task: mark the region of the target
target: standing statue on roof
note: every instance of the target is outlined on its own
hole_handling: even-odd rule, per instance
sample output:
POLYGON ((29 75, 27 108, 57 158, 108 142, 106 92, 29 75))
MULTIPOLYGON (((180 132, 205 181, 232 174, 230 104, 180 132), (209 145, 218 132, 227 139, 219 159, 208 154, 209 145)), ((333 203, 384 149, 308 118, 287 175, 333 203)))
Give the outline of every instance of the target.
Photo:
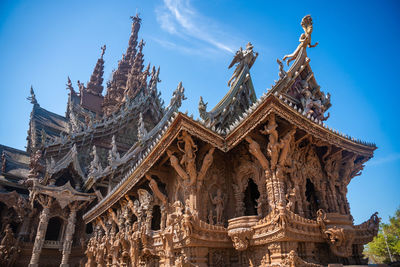
POLYGON ((292 54, 286 55, 284 56, 283 61, 286 61, 287 58, 287 66, 292 61, 296 59, 298 55, 302 48, 306 49, 308 47, 312 48, 318 45, 317 41, 313 46, 311 43, 311 36, 313 29, 313 24, 312 19, 310 15, 307 15, 302 19, 301 23, 302 29, 303 27, 304 32, 300 37, 299 41, 300 43, 296 49, 292 54))
POLYGON ((253 45, 249 42, 248 42, 244 51, 241 46, 238 51, 237 51, 231 63, 228 68, 229 69, 235 65, 236 63, 240 63, 236 66, 236 68, 232 76, 228 82, 228 86, 230 87, 233 82, 237 79, 244 68, 245 64, 250 69, 258 56, 258 52, 254 53, 253 49, 253 45))

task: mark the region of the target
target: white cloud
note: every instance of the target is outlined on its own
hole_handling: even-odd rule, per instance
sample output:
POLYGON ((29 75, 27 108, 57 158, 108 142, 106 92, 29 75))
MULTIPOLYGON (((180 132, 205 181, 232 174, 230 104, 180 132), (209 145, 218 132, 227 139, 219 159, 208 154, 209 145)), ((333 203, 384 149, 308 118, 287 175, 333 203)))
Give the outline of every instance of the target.
POLYGON ((185 54, 196 55, 206 57, 212 57, 214 52, 216 52, 215 49, 210 48, 206 48, 198 49, 194 47, 189 47, 183 46, 173 42, 166 40, 156 38, 152 37, 151 39, 153 40, 162 46, 169 49, 178 50, 185 54))
POLYGON ((228 38, 225 33, 221 32, 215 25, 216 23, 198 13, 190 4, 190 0, 163 0, 163 5, 157 8, 156 11, 157 20, 163 30, 171 34, 175 35, 188 42, 195 42, 198 47, 199 43, 206 45, 210 45, 215 49, 230 53, 235 53, 232 45, 222 41, 222 39, 227 40, 227 39, 231 40, 233 38, 228 38))

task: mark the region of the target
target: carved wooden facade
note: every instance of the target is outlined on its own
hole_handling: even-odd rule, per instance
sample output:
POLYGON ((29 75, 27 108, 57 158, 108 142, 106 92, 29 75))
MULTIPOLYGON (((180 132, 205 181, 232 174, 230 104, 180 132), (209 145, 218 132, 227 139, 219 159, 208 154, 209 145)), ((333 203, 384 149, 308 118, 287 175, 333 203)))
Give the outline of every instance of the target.
MULTIPOLYGON (((22 264, 16 257, 18 251, 29 250, 30 266, 151 266, 321 266, 329 263, 362 264, 362 247, 377 234, 379 220, 376 214, 363 224, 354 226, 347 197, 347 187, 352 178, 360 174, 364 163, 372 157, 376 146, 355 140, 328 128, 323 121, 330 116, 325 114, 330 105, 330 95, 321 91, 311 70, 306 49, 311 46, 312 18, 306 15, 301 24, 304 30, 296 51, 282 59, 292 63, 287 72, 279 59, 280 78, 269 91, 257 100, 249 72, 258 55, 251 44, 238 51, 231 65, 238 64, 229 84, 230 88, 227 94, 214 109, 208 112, 202 98, 199 107, 202 120, 196 120, 178 111, 184 96, 184 87, 179 83, 168 106, 164 108, 157 91, 159 70, 143 67, 143 42, 136 43, 141 20, 137 15, 133 20, 132 33, 127 50, 107 87, 107 92, 103 100, 101 90, 104 47, 88 86, 80 85, 80 93, 76 93, 69 82, 70 95, 65 128, 58 133, 54 127, 42 127, 40 143, 37 137, 29 136, 31 159, 28 176, 20 182, 21 190, 29 189, 29 196, 16 192, 0 194, 0 201, 13 210, 2 212, 2 226, 5 230, 0 247, 0 259, 5 265, 22 264), (46 240, 49 222, 56 216, 62 221, 61 237, 52 243, 46 240), (87 94, 94 94, 103 101, 101 105, 84 100, 84 105, 77 100, 87 94), (62 251, 58 263, 50 262, 47 258, 55 247, 62 251), (13 234, 10 226, 12 220, 18 220, 23 225, 13 234), (6 216, 8 211, 19 215, 13 219, 6 216), (89 230, 84 234, 85 223, 89 230)), ((33 118, 38 115, 34 112, 39 106, 32 90, 31 100, 34 105, 33 118)), ((37 124, 31 122, 31 132, 38 133, 37 124)), ((6 174, 7 157, 2 171, 6 174)))

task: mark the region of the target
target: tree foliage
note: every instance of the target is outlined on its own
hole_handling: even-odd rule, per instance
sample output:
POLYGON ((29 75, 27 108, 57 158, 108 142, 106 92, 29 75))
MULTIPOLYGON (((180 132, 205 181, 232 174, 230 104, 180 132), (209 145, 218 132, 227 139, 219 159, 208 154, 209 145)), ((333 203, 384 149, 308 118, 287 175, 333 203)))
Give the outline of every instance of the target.
POLYGON ((365 256, 368 257, 371 263, 391 263, 389 252, 390 251, 392 258, 394 262, 400 261, 400 208, 398 208, 395 213, 395 217, 390 217, 389 224, 381 223, 380 222, 378 235, 369 243, 365 246, 364 253, 365 256), (386 236, 386 241, 384 240, 386 236))

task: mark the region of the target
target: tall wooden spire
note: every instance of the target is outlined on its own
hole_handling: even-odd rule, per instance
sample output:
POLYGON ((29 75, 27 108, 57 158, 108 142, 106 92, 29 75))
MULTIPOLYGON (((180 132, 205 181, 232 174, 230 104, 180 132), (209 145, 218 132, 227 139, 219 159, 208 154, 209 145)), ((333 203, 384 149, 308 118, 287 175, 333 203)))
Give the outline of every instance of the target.
POLYGON ((93 72, 90 78, 90 81, 87 83, 86 90, 93 94, 101 96, 103 89, 103 84, 102 86, 103 81, 104 67, 104 61, 103 56, 105 52, 106 48, 106 44, 101 47, 101 55, 97 62, 93 72))
POLYGON ((103 89, 103 85, 104 61, 103 56, 105 52, 106 47, 105 45, 101 47, 101 53, 100 57, 97 61, 94 70, 86 87, 82 83, 80 87, 81 97, 81 105, 85 108, 95 113, 100 114, 102 113, 102 108, 103 98, 102 93, 103 89))
MULTIPOLYGON (((104 113, 108 115, 118 109, 118 108, 125 98, 125 94, 128 87, 127 85, 129 74, 131 70, 137 56, 138 37, 138 33, 140 29, 141 19, 137 13, 135 17, 131 17, 132 21, 132 28, 127 50, 118 64, 118 68, 113 72, 112 79, 107 86, 107 92, 103 104, 103 109, 104 113)), ((143 58, 143 55, 140 57, 143 58)))

